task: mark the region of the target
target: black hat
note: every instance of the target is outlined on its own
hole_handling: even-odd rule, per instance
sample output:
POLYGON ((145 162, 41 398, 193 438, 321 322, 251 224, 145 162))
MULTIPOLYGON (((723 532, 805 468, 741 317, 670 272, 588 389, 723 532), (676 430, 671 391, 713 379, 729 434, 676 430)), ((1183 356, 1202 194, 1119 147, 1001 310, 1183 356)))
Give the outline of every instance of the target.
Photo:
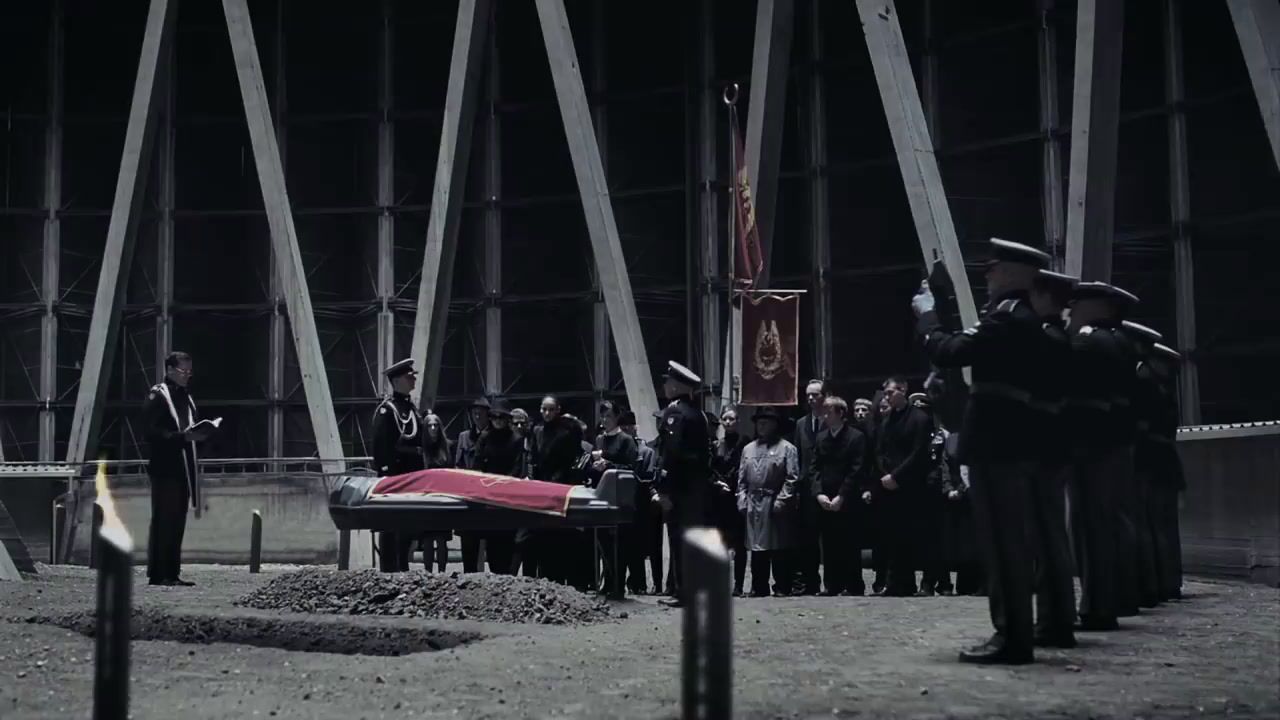
POLYGON ((633 411, 627 410, 622 413, 619 420, 619 425, 637 425, 637 420, 636 416, 633 411))
POLYGON ((755 411, 752 418, 753 422, 765 419, 772 419, 780 422, 783 418, 776 408, 769 406, 759 406, 755 411))
POLYGON ((1038 279, 1053 292, 1057 293, 1061 293, 1069 296, 1079 282, 1079 278, 1073 276, 1044 269, 1038 270, 1038 279))
POLYGON ((702 379, 685 366, 675 361, 668 361, 664 377, 681 383, 690 386, 698 386, 702 384, 702 379))
POLYGON ((987 263, 988 267, 1001 262, 1017 263, 1043 269, 1050 265, 1051 258, 1047 253, 1027 245, 995 238, 990 238, 991 256, 987 263))
POLYGON ((1095 299, 1103 299, 1112 301, 1121 309, 1125 309, 1139 302, 1139 297, 1123 289, 1104 282, 1090 281, 1085 281, 1077 284, 1072 296, 1072 300, 1095 299))
POLYGON ((909 402, 914 403, 918 401, 926 404, 930 404, 930 398, 926 393, 920 392, 909 394, 908 399, 909 402))
POLYGON ((414 360, 410 358, 405 358, 387 367, 384 371, 384 375, 389 379, 394 379, 403 375, 415 372, 414 367, 414 360))
POLYGON ((470 403, 469 408, 475 408, 490 409, 491 405, 489 399, 483 396, 470 403))
POLYGON ((1162 334, 1152 328, 1125 319, 1121 324, 1124 331, 1131 337, 1139 341, 1148 346, 1163 340, 1162 334))
POLYGON ((512 414, 511 408, 509 403, 502 399, 496 399, 489 405, 489 415, 493 416, 494 415, 510 418, 512 414))
POLYGON ((1153 357, 1161 358, 1176 364, 1180 363, 1182 359, 1182 355, 1175 350, 1163 344, 1157 342, 1153 344, 1152 348, 1153 352, 1153 357))

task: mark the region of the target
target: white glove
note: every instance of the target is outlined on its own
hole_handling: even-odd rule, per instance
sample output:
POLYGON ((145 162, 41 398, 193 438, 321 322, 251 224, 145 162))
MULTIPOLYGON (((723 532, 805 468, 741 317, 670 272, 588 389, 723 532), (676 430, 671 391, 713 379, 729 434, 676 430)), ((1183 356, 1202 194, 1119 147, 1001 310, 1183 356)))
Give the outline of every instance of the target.
POLYGON ((926 313, 934 311, 935 307, 935 299, 926 283, 922 283, 921 288, 913 298, 911 303, 913 311, 918 318, 926 313))

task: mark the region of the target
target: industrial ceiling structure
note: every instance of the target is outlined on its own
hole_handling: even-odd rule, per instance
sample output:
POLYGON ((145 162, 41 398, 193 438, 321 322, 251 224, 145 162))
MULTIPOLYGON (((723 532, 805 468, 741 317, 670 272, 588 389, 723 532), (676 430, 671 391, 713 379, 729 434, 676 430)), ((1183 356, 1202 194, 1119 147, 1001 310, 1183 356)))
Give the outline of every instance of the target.
MULTIPOLYGON (((973 261, 991 235, 1032 243, 1093 278, 1108 277, 1143 298, 1136 319, 1159 330, 1188 357, 1180 389, 1184 424, 1275 419, 1280 405, 1268 379, 1280 356, 1280 332, 1271 315, 1280 281, 1280 4, 1275 0, 992 0, 974 4, 934 0, 699 0, 632 3, 597 0, 350 1, 320 5, 299 0, 53 0, 0 7, 0 456, 25 461, 145 456, 140 407, 171 348, 195 355, 194 394, 203 412, 228 422, 208 454, 225 457, 363 456, 384 366, 408 354, 438 368, 424 392, 456 433, 464 405, 479 394, 501 395, 531 409, 543 393, 558 393, 570 411, 589 418, 600 397, 650 404, 656 369, 669 358, 688 362, 718 396, 726 328, 729 135, 723 88, 736 82, 772 286, 802 289, 802 375, 828 378, 842 395, 866 395, 889 373, 926 374, 907 301, 923 276, 922 245, 950 242, 973 261)), ((969 279, 981 305, 982 277, 971 261, 969 279)))

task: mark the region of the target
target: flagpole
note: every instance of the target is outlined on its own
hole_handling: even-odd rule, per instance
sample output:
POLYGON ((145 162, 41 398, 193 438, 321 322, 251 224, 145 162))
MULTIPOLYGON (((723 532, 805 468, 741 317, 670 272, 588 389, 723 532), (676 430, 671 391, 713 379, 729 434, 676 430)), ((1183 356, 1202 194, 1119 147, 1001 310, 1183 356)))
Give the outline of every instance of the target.
POLYGON ((727 293, 729 314, 726 330, 723 369, 721 380, 721 413, 735 405, 734 386, 735 354, 740 343, 735 342, 738 328, 737 315, 734 304, 736 261, 736 236, 738 179, 736 123, 736 103, 738 96, 738 85, 734 83, 725 87, 722 98, 728 109, 729 142, 727 146, 729 162, 729 192, 727 205, 728 215, 726 242, 728 261, 728 288, 727 293))

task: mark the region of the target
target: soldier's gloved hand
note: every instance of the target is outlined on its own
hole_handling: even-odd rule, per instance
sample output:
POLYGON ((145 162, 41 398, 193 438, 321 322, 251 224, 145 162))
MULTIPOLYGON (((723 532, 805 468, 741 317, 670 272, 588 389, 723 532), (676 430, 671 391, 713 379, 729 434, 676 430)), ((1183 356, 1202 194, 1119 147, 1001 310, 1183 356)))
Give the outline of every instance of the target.
POLYGON ((922 283, 920 289, 911 301, 912 308, 915 315, 919 317, 926 313, 934 311, 935 307, 935 299, 928 285, 927 281, 922 283))
POLYGON ((862 495, 862 499, 864 503, 869 504, 872 502, 872 493, 869 491, 864 491, 862 495))
POLYGON ((960 493, 956 490, 949 491, 947 496, 949 500, 956 500, 960 498, 960 493))

